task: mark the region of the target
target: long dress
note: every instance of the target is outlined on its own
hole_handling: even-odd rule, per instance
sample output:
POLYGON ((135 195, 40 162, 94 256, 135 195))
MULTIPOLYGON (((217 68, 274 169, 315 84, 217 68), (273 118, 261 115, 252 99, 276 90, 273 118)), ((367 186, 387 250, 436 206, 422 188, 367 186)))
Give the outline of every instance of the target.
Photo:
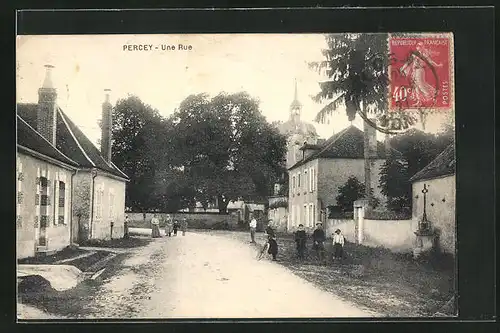
POLYGON ((154 217, 151 221, 152 227, 152 236, 153 238, 157 238, 160 237, 159 224, 159 222, 158 218, 154 217))

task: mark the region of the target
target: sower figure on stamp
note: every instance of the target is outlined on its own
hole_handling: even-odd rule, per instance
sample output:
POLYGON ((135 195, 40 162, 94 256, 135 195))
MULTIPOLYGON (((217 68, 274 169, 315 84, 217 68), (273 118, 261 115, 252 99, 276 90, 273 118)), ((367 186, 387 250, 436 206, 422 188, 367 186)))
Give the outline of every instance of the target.
POLYGON ((300 259, 304 259, 304 253, 306 246, 307 237, 303 224, 299 224, 298 229, 295 233, 295 239, 298 257, 300 259))
POLYGON ((322 227, 322 223, 318 223, 316 224, 316 228, 314 231, 312 236, 313 240, 313 248, 316 252, 318 260, 321 262, 325 261, 324 260, 324 253, 325 251, 324 246, 324 242, 326 239, 325 233, 322 227))

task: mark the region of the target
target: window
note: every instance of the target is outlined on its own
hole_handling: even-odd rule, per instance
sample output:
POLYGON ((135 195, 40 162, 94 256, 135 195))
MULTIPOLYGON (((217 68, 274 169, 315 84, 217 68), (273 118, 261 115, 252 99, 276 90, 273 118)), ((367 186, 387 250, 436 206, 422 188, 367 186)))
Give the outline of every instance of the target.
POLYGON ((40 227, 45 228, 47 225, 49 213, 50 200, 49 193, 49 186, 48 179, 45 177, 41 177, 39 178, 40 188, 40 227))
POLYGON ((314 219, 313 208, 313 204, 311 204, 313 203, 309 204, 309 223, 312 227, 314 224, 314 219))
POLYGON ((95 195, 96 195, 95 206, 95 218, 99 220, 100 219, 102 218, 103 210, 103 200, 104 192, 101 187, 97 187, 95 195))
POLYGON ((304 171, 304 191, 307 192, 308 185, 307 168, 304 171))
POLYGON ((65 211, 66 205, 66 184, 60 180, 59 185, 59 196, 58 215, 57 213, 58 218, 58 222, 61 224, 66 224, 66 214, 65 216, 66 210, 65 211))
POLYGON ((298 176, 297 180, 298 178, 297 184, 297 188, 300 189, 301 185, 301 175, 299 171, 297 178, 298 176))
POLYGON ((315 191, 316 187, 316 173, 314 168, 311 168, 311 174, 312 184, 311 188, 312 186, 312 191, 315 191))
POLYGON ((308 213, 307 204, 304 204, 304 218, 303 216, 304 225, 309 225, 308 213))
MULTIPOLYGON (((294 190, 296 186, 296 178, 294 175, 292 178, 292 190, 294 190)), ((293 191, 292 192, 293 194, 293 191)))
POLYGON ((110 192, 109 195, 109 218, 110 220, 114 220, 114 194, 110 192))

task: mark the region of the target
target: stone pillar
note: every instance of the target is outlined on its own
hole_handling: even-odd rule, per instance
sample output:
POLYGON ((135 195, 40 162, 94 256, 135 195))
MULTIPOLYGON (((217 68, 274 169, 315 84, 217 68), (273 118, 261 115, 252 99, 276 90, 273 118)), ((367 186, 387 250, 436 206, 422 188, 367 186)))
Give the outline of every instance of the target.
POLYGON ((368 204, 368 200, 364 199, 362 199, 354 202, 354 212, 355 234, 355 239, 357 244, 362 244, 364 239, 364 217, 368 204))

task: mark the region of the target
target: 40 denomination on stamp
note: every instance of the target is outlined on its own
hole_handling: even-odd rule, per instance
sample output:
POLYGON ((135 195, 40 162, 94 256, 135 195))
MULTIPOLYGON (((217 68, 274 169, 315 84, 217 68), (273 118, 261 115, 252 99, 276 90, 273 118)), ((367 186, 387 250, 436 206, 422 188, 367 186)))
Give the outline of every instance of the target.
POLYGON ((389 111, 414 110, 445 111, 454 109, 453 52, 453 37, 451 33, 444 34, 401 34, 389 36, 389 55, 390 65, 389 76, 390 80, 389 87, 389 111))

